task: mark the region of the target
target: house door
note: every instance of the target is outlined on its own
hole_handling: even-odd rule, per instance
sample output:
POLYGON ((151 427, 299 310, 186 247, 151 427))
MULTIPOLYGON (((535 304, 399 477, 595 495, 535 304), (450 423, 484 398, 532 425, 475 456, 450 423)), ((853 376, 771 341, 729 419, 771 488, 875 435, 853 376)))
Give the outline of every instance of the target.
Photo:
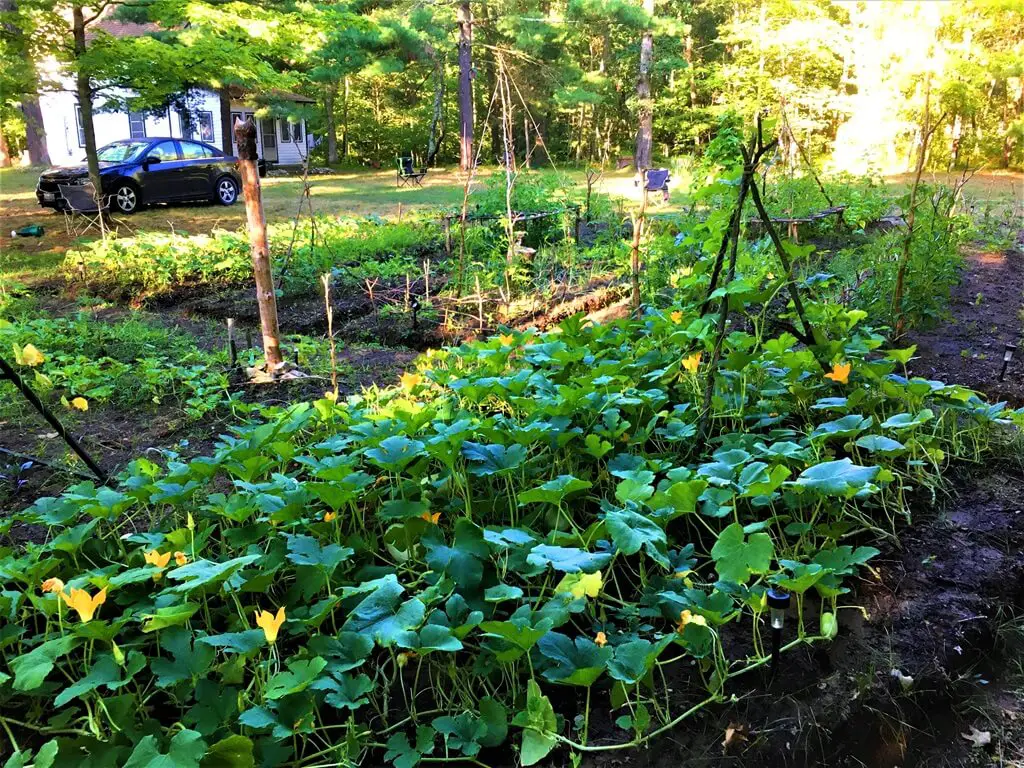
POLYGON ((262 150, 262 157, 269 163, 278 161, 278 151, 276 127, 276 120, 269 118, 260 119, 262 150))
POLYGON ((240 119, 244 121, 252 118, 257 126, 257 153, 261 158, 263 155, 260 144, 259 133, 260 121, 256 121, 252 111, 231 111, 232 141, 231 154, 238 157, 238 149, 236 139, 235 141, 234 127, 236 119, 240 119))

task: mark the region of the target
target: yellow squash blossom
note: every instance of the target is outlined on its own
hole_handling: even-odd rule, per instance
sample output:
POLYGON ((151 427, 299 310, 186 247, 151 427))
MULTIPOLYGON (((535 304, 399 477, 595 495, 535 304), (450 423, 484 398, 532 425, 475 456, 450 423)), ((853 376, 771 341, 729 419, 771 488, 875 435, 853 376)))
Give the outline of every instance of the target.
POLYGON ((441 515, 441 512, 431 513, 428 511, 423 513, 420 517, 427 522, 437 525, 441 515))
POLYGON ((707 626, 706 620, 702 615, 694 614, 689 610, 683 610, 680 615, 680 619, 677 625, 676 633, 682 633, 687 625, 692 623, 693 624, 701 626, 707 626))
POLYGON ((89 404, 87 400, 83 397, 74 397, 70 402, 70 406, 75 409, 85 412, 89 410, 89 404))
POLYGON ((333 391, 325 391, 323 396, 324 398, 333 402, 336 402, 338 398, 338 392, 331 390, 333 391))
POLYGON ((594 643, 600 647, 604 647, 607 643, 607 638, 605 632, 599 631, 596 635, 594 643))
POLYGON ((92 620, 99 606, 105 603, 108 589, 103 589, 92 598, 86 591, 81 589, 71 588, 70 594, 61 592, 60 596, 69 607, 78 613, 82 623, 87 623, 92 620))
POLYGON ((511 334, 503 334, 499 336, 499 341, 502 346, 511 346, 515 344, 515 336, 511 334))
POLYGON ((337 516, 335 512, 326 512, 323 517, 324 522, 332 522, 337 516))
POLYGON ((256 625, 263 629, 266 639, 270 643, 275 643, 281 626, 285 620, 285 607, 280 607, 275 616, 266 611, 259 611, 256 617, 256 625))
POLYGON ((669 315, 673 323, 679 323, 683 320, 683 315, 681 311, 674 311, 669 315))
MULTIPOLYGON (((154 566, 162 571, 168 564, 172 555, 170 551, 163 554, 161 554, 155 549, 145 553, 144 557, 146 563, 154 566)), ((158 582, 162 577, 162 573, 158 572, 153 575, 153 580, 158 582)))
POLYGON ((50 593, 60 593, 64 591, 65 585, 61 579, 54 577, 42 582, 41 588, 43 592, 50 593))
POLYGON ((407 372, 400 376, 400 382, 403 389, 410 391, 423 382, 421 374, 407 372))
POLYGON ((688 371, 691 375, 696 374, 702 357, 702 352, 697 352, 682 359, 682 365, 686 371, 688 371))
POLYGON ((16 344, 14 348, 16 362, 20 365, 25 365, 31 367, 36 367, 45 362, 45 356, 32 344, 28 344, 24 347, 19 349, 16 344))
POLYGON ((824 374, 824 377, 833 381, 844 384, 848 383, 849 376, 852 369, 852 363, 835 363, 831 372, 824 374))
POLYGON ((182 566, 186 565, 189 561, 187 556, 184 552, 180 551, 174 551, 174 557, 175 561, 178 566, 182 566))

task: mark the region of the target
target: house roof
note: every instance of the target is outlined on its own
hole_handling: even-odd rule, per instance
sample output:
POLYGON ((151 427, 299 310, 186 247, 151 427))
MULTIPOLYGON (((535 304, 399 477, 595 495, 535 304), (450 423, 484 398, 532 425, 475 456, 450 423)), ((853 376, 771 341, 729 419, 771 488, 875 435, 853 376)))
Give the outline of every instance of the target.
POLYGON ((241 102, 264 102, 268 100, 278 100, 289 101, 297 103, 313 104, 317 103, 315 99, 296 93, 279 89, 269 89, 259 94, 255 94, 238 86, 230 86, 229 91, 232 99, 241 102))
POLYGON ((128 21, 123 21, 115 18, 116 5, 111 4, 102 10, 101 17, 88 26, 86 33, 86 40, 93 40, 99 31, 118 38, 138 37, 159 32, 164 29, 157 24, 150 22, 143 23, 128 21))

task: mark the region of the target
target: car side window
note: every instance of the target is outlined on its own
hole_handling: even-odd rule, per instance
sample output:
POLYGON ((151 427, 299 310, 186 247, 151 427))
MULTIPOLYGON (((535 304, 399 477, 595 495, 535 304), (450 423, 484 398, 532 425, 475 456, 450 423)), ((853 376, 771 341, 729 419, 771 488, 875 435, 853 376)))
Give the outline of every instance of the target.
POLYGON ((173 141, 163 141, 153 146, 147 153, 147 157, 152 158, 159 158, 163 161, 178 160, 178 155, 177 150, 173 141))
POLYGON ((180 144, 182 151, 182 159, 187 160, 203 159, 211 157, 210 151, 204 146, 194 142, 182 141, 180 144))

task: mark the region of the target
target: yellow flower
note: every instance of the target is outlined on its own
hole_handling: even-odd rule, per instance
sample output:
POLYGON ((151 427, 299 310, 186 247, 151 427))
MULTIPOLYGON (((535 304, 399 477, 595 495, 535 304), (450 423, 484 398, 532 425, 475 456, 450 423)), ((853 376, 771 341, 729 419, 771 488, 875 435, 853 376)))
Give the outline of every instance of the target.
POLYGON ((689 610, 683 610, 680 615, 680 619, 677 625, 676 633, 683 633, 687 625, 692 623, 693 624, 701 626, 707 626, 706 618, 701 615, 694 614, 689 610))
POLYGON ((334 520, 337 516, 335 512, 326 512, 323 517, 324 522, 330 522, 334 520))
POLYGON ((397 661, 399 668, 403 668, 407 665, 409 660, 417 656, 418 654, 412 651, 405 652, 399 653, 397 657, 397 661))
POLYGON ((331 390, 333 391, 325 391, 323 397, 333 402, 336 402, 338 397, 338 392, 331 390))
POLYGON ((702 357, 702 352, 699 351, 682 359, 682 365, 686 371, 693 375, 696 374, 702 357))
POLYGON ((170 551, 163 554, 154 549, 144 554, 146 563, 154 566, 161 570, 153 575, 153 581, 159 581, 162 577, 162 569, 167 566, 172 555, 170 551))
POLYGON ((60 593, 64 591, 65 585, 61 579, 54 577, 42 582, 41 588, 43 592, 52 593, 60 593))
POLYGON ((400 380, 402 388, 409 392, 422 382, 422 377, 420 374, 407 372, 400 376, 400 380))
POLYGON ((87 623, 92 620, 98 607, 106 602, 107 588, 102 589, 95 597, 90 597, 86 591, 81 589, 71 588, 69 594, 61 592, 60 596, 69 607, 78 613, 80 618, 83 623, 87 623))
POLYGON ((675 323, 679 323, 682 321, 683 315, 681 311, 673 311, 670 315, 671 320, 675 323))
POLYGON ((599 631, 596 635, 595 640, 595 644, 600 647, 604 647, 607 643, 607 638, 605 632, 599 631))
POLYGON ((19 349, 17 345, 14 345, 15 359, 19 365, 25 365, 31 367, 36 367, 45 362, 45 356, 34 345, 30 343, 19 349))
POLYGON ((499 341, 502 346, 510 346, 514 345, 516 340, 514 335, 510 334, 503 334, 499 336, 499 341))
POLYGON ((172 552, 160 553, 154 549, 144 554, 145 562, 148 564, 153 565, 161 569, 167 566, 172 556, 172 552))
POLYGON ((277 611, 276 616, 266 611, 261 611, 257 614, 256 621, 257 626, 263 629, 266 639, 270 643, 275 643, 281 626, 285 620, 285 609, 282 605, 277 611))
POLYGON ((188 557, 184 552, 180 551, 174 551, 174 557, 175 561, 178 566, 185 566, 188 562, 188 557))
POLYGON ((88 411, 89 407, 88 401, 84 398, 79 396, 74 398, 69 402, 71 407, 81 411, 88 411))
POLYGON ((849 375, 852 369, 852 364, 850 363, 841 364, 840 362, 833 365, 832 372, 824 374, 825 378, 830 379, 838 383, 844 384, 848 383, 849 375))
POLYGON ((427 522, 432 524, 437 525, 441 514, 440 512, 432 513, 428 511, 423 513, 420 517, 427 522))

